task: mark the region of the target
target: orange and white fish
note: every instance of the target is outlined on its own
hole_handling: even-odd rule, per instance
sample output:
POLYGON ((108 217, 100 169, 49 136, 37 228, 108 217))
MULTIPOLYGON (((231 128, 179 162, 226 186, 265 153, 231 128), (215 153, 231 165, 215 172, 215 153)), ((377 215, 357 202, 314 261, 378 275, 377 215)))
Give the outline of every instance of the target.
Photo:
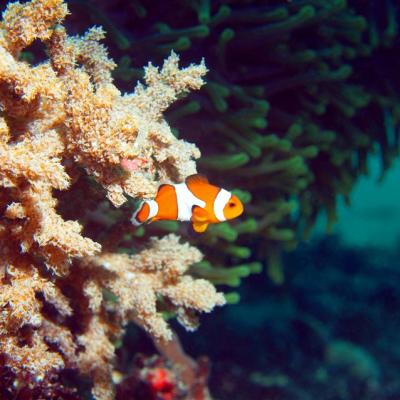
POLYGON ((234 195, 228 191, 219 187, 212 185, 208 182, 207 178, 199 174, 188 176, 184 183, 174 184, 164 184, 159 187, 155 200, 144 200, 132 216, 131 220, 134 225, 140 225, 146 222, 151 222, 159 220, 168 220, 191 221, 194 231, 199 232, 204 232, 207 228, 209 224, 217 223, 235 218, 241 215, 244 209, 240 200, 234 195))

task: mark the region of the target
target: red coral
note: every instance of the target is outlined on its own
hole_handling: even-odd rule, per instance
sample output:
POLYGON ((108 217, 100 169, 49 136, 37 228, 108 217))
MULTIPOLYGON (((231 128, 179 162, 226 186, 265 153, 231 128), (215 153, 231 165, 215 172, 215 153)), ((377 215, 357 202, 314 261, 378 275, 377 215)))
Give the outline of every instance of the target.
POLYGON ((176 393, 176 383, 175 378, 172 373, 168 370, 162 367, 157 367, 147 371, 146 380, 150 387, 153 394, 156 399, 165 400, 174 400, 176 393))

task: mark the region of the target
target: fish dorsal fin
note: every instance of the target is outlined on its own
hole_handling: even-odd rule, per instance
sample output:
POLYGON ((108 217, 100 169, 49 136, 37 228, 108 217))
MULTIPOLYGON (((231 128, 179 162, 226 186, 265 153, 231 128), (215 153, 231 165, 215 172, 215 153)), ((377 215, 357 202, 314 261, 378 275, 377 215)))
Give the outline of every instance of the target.
POLYGON ((205 184, 209 184, 207 177, 201 174, 194 174, 189 176, 185 179, 185 183, 188 185, 193 184, 200 184, 198 183, 205 184))
POLYGON ((208 221, 208 213, 205 209, 196 205, 192 207, 192 214, 191 221, 197 223, 197 222, 202 223, 208 221))

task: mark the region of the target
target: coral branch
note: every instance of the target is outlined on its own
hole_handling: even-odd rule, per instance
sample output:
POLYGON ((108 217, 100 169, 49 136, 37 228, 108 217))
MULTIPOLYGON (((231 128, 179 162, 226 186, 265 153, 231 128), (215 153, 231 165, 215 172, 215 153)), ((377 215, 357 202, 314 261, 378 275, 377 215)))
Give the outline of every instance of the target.
POLYGON ((133 255, 123 254, 112 239, 115 227, 108 232, 92 228, 91 217, 102 212, 121 215, 122 211, 99 206, 100 201, 106 204, 105 194, 116 208, 132 197, 149 197, 154 195, 160 183, 180 181, 196 171, 195 159, 201 155, 197 147, 176 138, 162 116, 166 108, 187 92, 201 87, 206 69, 204 63, 179 69, 178 56, 172 52, 160 71, 150 64, 146 69, 145 86, 138 84, 134 93, 122 95, 113 82, 112 72, 116 65, 100 41, 106 36, 101 27, 93 27, 82 36, 69 37, 61 23, 69 11, 63 0, 34 0, 21 4, 17 2, 8 5, 0 25, 0 205, 2 212, 0 233, 0 359, 6 372, 15 378, 8 391, 13 393, 26 383, 28 391, 47 383, 67 367, 91 379, 93 396, 99 400, 113 399, 114 385, 112 378, 115 358, 115 342, 121 339, 126 322, 134 319, 155 337, 167 340, 173 337, 162 312, 168 309, 175 312, 184 326, 194 328, 193 314, 200 311, 209 312, 216 305, 224 305, 224 297, 207 281, 190 277, 187 273, 189 266, 203 257, 198 250, 180 242, 177 236, 170 235, 162 239, 152 239, 147 248, 133 255), (36 40, 46 47, 49 58, 34 66, 24 60, 23 54, 36 40), (102 244, 108 251, 102 253, 102 244))

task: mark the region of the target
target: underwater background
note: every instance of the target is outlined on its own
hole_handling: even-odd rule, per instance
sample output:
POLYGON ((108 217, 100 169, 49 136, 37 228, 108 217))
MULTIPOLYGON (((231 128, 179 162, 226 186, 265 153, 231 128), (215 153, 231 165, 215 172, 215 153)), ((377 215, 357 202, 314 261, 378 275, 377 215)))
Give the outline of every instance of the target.
MULTIPOLYGON (((245 204, 245 213, 238 221, 212 226, 204 235, 190 236, 186 225, 170 220, 135 229, 125 223, 136 204, 132 201, 117 210, 93 196, 92 212, 107 213, 107 221, 96 221, 80 207, 79 199, 90 191, 85 177, 78 181, 71 197, 58 194, 59 210, 64 217, 84 221, 84 234, 100 243, 106 232, 127 231, 116 241, 118 253, 134 254, 150 237, 176 233, 200 249, 206 258, 189 269, 192 276, 207 279, 224 292, 228 304, 202 316, 197 332, 185 332, 165 306, 165 315, 189 356, 209 364, 208 384, 212 398, 222 400, 400 400, 400 31, 400 1, 390 0, 69 0, 65 25, 71 35, 81 34, 91 25, 102 25, 107 34, 104 41, 117 65, 112 75, 119 89, 129 92, 143 75, 142 67, 149 62, 159 66, 172 50, 179 54, 183 67, 204 59, 208 70, 205 87, 176 102, 165 115, 176 137, 196 144, 201 149, 198 171, 220 186, 232 190, 245 204)), ((139 370, 158 351, 145 332, 131 323, 124 338, 115 345, 121 373, 128 377, 117 390, 117 399, 162 400, 189 399, 150 390, 132 374, 132 364, 139 370)), ((81 395, 67 394, 65 399, 90 398, 89 383, 75 383, 76 376, 67 376, 66 381, 78 387, 81 395)), ((47 54, 35 41, 22 56, 39 63, 47 54)), ((19 399, 42 398, 25 392, 19 399)))
POLYGON ((212 392, 220 399, 400 399, 400 342, 399 338, 400 316, 399 262, 400 258, 400 204, 399 199, 400 165, 398 161, 382 182, 377 182, 377 163, 371 162, 371 178, 362 179, 355 187, 351 197, 352 207, 340 206, 338 213, 339 221, 329 234, 316 229, 311 239, 304 241, 293 251, 285 255, 283 262, 287 271, 284 284, 277 286, 262 274, 250 277, 241 285, 241 303, 216 311, 210 319, 204 318, 197 336, 185 336, 185 346, 195 354, 208 353, 214 362, 210 382, 212 392))
MULTIPOLYGON (((241 303, 216 310, 212 315, 203 317, 197 333, 186 333, 175 324, 187 352, 196 357, 207 354, 212 364, 209 383, 212 395, 217 399, 283 399, 353 399, 400 400, 400 287, 399 261, 400 257, 400 204, 399 199, 400 165, 397 161, 382 181, 378 181, 379 170, 377 160, 372 158, 370 167, 371 177, 360 179, 351 196, 352 207, 341 205, 338 212, 338 222, 329 234, 322 230, 325 221, 320 221, 311 238, 300 243, 297 248, 284 256, 285 281, 277 286, 263 273, 249 277, 240 286, 241 303)), ((152 345, 142 336, 145 352, 152 353, 152 345)))

